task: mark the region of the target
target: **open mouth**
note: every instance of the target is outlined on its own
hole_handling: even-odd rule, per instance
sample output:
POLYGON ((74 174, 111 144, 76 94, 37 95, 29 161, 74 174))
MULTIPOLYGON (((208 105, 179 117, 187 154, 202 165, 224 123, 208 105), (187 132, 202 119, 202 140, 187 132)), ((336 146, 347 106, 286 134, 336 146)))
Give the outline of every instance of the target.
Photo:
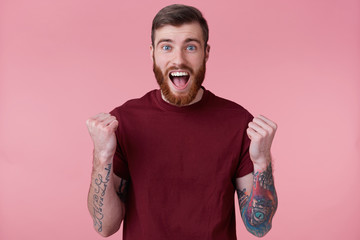
POLYGON ((169 73, 169 77, 172 82, 177 89, 182 90, 180 89, 185 89, 188 83, 189 77, 190 79, 190 75, 188 72, 184 71, 173 71, 169 73))

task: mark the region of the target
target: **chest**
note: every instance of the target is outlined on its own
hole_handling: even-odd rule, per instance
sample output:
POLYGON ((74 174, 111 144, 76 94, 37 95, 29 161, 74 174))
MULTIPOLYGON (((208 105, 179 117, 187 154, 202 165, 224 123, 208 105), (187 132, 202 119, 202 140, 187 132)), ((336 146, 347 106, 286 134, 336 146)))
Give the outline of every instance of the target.
POLYGON ((132 177, 140 176, 143 180, 160 174, 165 178, 199 178, 199 175, 204 176, 219 176, 231 178, 236 168, 238 161, 241 148, 241 142, 243 131, 235 119, 225 118, 219 114, 214 113, 206 116, 201 116, 194 114, 181 115, 171 114, 155 114, 140 118, 135 117, 124 123, 124 131, 125 137, 124 148, 130 171, 132 177))

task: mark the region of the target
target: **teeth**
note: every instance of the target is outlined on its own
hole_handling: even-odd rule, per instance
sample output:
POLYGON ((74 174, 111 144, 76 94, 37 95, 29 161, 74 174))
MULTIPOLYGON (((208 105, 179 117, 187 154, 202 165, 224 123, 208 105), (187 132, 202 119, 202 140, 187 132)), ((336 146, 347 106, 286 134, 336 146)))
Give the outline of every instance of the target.
POLYGON ((188 76, 188 73, 186 72, 173 72, 172 71, 171 76, 178 76, 176 77, 181 76, 188 76))

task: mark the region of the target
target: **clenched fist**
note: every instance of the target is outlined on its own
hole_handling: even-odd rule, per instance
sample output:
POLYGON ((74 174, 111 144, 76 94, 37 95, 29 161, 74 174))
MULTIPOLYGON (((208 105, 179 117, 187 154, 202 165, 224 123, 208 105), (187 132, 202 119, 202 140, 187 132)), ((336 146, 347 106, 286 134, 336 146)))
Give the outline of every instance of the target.
POLYGON ((262 168, 266 167, 270 163, 271 159, 270 150, 275 133, 277 129, 277 124, 265 117, 260 115, 260 116, 254 118, 252 122, 249 122, 248 126, 247 133, 251 141, 249 151, 250 157, 254 164, 254 166, 258 166, 262 168))
POLYGON ((118 122, 115 117, 107 113, 99 113, 93 117, 89 118, 86 122, 88 130, 92 139, 94 146, 94 156, 101 161, 112 160, 115 153, 117 143, 116 139, 115 132, 118 126, 118 122))

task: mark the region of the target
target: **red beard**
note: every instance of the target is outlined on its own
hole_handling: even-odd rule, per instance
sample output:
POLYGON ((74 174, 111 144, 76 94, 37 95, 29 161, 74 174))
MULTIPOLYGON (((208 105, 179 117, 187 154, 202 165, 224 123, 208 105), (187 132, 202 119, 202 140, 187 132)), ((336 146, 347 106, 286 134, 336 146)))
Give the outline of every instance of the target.
POLYGON ((177 106, 183 106, 187 105, 192 102, 195 98, 204 80, 205 76, 206 67, 206 63, 205 58, 198 72, 194 73, 193 69, 183 64, 177 67, 173 67, 166 70, 165 74, 162 73, 161 69, 157 66, 154 57, 153 60, 153 71, 162 93, 165 98, 168 102, 177 106), (194 76, 194 81, 190 89, 186 94, 176 95, 171 92, 168 81, 171 81, 169 78, 169 72, 173 70, 178 70, 176 69, 180 69, 189 71, 192 76, 194 76), (164 79, 169 79, 167 81, 164 79))

